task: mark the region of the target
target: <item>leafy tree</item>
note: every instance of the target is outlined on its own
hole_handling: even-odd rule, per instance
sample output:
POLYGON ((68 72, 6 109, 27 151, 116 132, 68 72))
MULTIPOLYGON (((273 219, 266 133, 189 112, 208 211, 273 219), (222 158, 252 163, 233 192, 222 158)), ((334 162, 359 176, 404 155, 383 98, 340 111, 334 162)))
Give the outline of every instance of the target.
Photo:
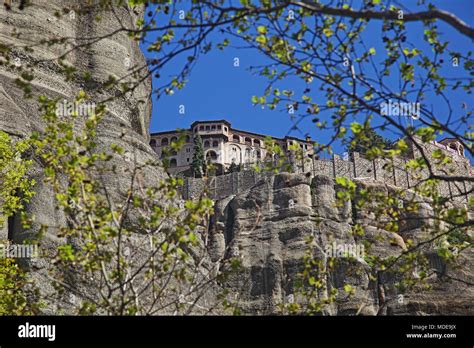
POLYGON ((239 172, 240 170, 240 166, 238 165, 233 161, 229 167, 228 172, 229 173, 239 172))
POLYGON ((6 220, 16 212, 22 211, 24 204, 28 202, 34 194, 32 188, 36 181, 29 179, 26 175, 28 170, 31 165, 31 160, 21 159, 28 148, 28 141, 20 140, 15 142, 7 133, 0 131, 0 227, 5 224, 6 220))
POLYGON ((28 274, 25 270, 21 269, 14 259, 2 256, 0 259, 0 315, 33 315, 41 313, 40 312, 42 302, 36 302, 39 297, 40 296, 29 278, 28 274))
POLYGON ((392 142, 376 132, 373 128, 369 126, 362 132, 358 132, 356 136, 355 134, 349 139, 349 143, 347 147, 347 151, 351 153, 356 151, 362 155, 366 155, 370 150, 374 148, 378 148, 382 150, 388 150, 392 148, 392 142))
POLYGON ((202 139, 198 133, 194 138, 194 150, 192 162, 192 167, 193 173, 195 177, 201 177, 205 174, 206 170, 206 165, 204 153, 204 148, 202 139))
MULTIPOLYGON (((123 159, 124 150, 115 144, 109 149, 99 149, 96 142, 96 130, 106 112, 104 105, 98 106, 95 112, 88 116, 78 131, 74 127, 78 116, 59 117, 55 112, 55 101, 44 97, 40 99, 46 125, 44 132, 35 133, 32 138, 35 156, 45 165, 46 183, 52 187, 57 209, 63 212, 67 220, 67 225, 60 227, 59 236, 68 240, 59 246, 57 254, 52 256, 50 262, 55 266, 48 272, 56 291, 45 300, 52 301, 60 308, 82 314, 135 315, 150 315, 163 313, 186 314, 197 311, 207 313, 222 307, 220 300, 206 302, 206 308, 200 301, 202 297, 211 287, 219 294, 216 284, 226 273, 201 267, 207 254, 199 233, 205 229, 207 218, 212 212, 213 203, 210 199, 203 197, 179 203, 178 191, 183 179, 172 177, 165 178, 155 186, 143 187, 139 180, 145 169, 158 165, 158 161, 150 161, 143 165, 133 164, 132 169, 121 170, 111 163, 115 157, 123 159), (129 178, 129 187, 124 188, 124 196, 113 196, 101 178, 108 174, 129 178), (131 220, 136 213, 140 218, 131 220), (71 300, 65 293, 74 295, 71 300)), ((86 93, 79 93, 77 103, 87 100, 86 93)), ((43 233, 48 230, 51 226, 43 226, 43 233)))
MULTIPOLYGON (((28 202, 34 194, 32 188, 35 184, 34 180, 28 178, 27 173, 31 165, 31 161, 23 158, 29 146, 28 140, 20 140, 14 141, 7 133, 0 131, 0 230, 5 230, 7 219, 15 214, 22 215, 22 219, 26 223, 26 218, 23 214, 24 206, 28 202)), ((9 246, 9 241, 0 239, 0 315, 24 315, 38 313, 39 305, 33 298, 34 292, 34 287, 28 279, 28 274, 23 270, 19 266, 14 259, 7 257, 3 254, 9 246)))

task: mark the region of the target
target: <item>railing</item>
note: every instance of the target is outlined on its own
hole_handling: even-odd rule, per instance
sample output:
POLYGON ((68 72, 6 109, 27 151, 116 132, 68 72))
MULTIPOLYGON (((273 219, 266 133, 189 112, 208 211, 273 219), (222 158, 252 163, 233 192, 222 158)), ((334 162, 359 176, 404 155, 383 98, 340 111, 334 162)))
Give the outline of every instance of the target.
MULTIPOLYGON (((352 155, 352 160, 343 160, 337 155, 332 159, 311 160, 304 165, 292 164, 293 172, 308 174, 312 177, 319 175, 325 175, 332 178, 341 176, 359 180, 374 180, 408 189, 419 183, 419 179, 415 178, 406 171, 406 159, 400 159, 390 162, 390 166, 386 166, 388 161, 378 160, 371 161, 361 157, 357 153, 352 155)), ((221 199, 228 196, 238 194, 250 189, 266 176, 273 175, 272 173, 260 172, 253 170, 243 170, 243 171, 226 174, 205 179, 197 178, 184 178, 185 183, 180 191, 185 199, 197 198, 206 188, 210 197, 214 199, 221 199)), ((472 184, 468 182, 462 182, 454 183, 446 181, 440 183, 441 194, 452 197, 465 192, 469 192, 472 184)), ((465 175, 474 176, 474 171, 470 168, 460 166, 458 170, 458 175, 465 175)))

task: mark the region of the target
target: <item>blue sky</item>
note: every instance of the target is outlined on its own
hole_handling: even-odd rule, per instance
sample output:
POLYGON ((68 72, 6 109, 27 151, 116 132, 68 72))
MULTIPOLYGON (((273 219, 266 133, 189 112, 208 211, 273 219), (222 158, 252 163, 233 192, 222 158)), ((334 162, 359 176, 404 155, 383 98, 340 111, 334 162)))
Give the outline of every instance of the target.
MULTIPOLYGON (((206 55, 202 55, 188 80, 186 87, 172 95, 164 96, 158 100, 154 97, 152 120, 150 130, 154 132, 182 128, 188 128, 191 123, 197 120, 227 119, 235 128, 280 137, 288 135, 303 137, 302 133, 295 131, 291 132, 292 122, 287 112, 268 109, 252 105, 251 99, 252 95, 262 95, 267 83, 265 78, 252 75, 248 68, 253 65, 260 65, 267 62, 257 51, 227 48, 223 51, 213 50, 206 55), (233 66, 235 56, 240 59, 240 67, 233 66), (179 113, 179 105, 185 105, 185 115, 179 113)), ((446 0, 433 2, 437 7, 453 13, 470 25, 474 26, 474 0, 446 0)), ((473 46, 471 41, 444 23, 437 22, 442 34, 441 39, 450 41, 450 48, 464 52, 473 46)), ((363 36, 368 46, 376 48, 381 60, 384 53, 380 32, 381 21, 372 21, 370 30, 366 30, 363 36)), ((406 26, 409 30, 408 41, 413 43, 415 47, 422 49, 427 46, 423 39, 423 31, 420 24, 410 23, 406 26)), ((320 142, 329 139, 329 133, 319 132, 309 118, 300 124, 300 129, 320 142)), ((460 107, 463 102, 468 104, 470 110, 474 101, 472 97, 461 92, 457 93, 449 92, 450 100, 455 110, 461 111, 460 107)), ((440 115, 446 111, 445 105, 435 97, 427 101, 440 115)), ((169 65, 161 74, 166 77, 181 68, 181 62, 177 60, 169 65)), ((445 71, 449 76, 463 76, 448 61, 445 71)), ((403 1, 403 5, 413 10, 419 8, 414 1, 403 1)), ((288 88, 296 88, 292 79, 286 82, 288 88)), ((334 149, 336 153, 342 153, 343 147, 335 145, 334 149)), ((155 87, 159 81, 153 81, 155 87)), ((330 115, 322 115, 322 119, 330 115)), ((386 134, 389 138, 394 135, 386 134)), ((149 56, 146 50, 144 55, 149 56)))

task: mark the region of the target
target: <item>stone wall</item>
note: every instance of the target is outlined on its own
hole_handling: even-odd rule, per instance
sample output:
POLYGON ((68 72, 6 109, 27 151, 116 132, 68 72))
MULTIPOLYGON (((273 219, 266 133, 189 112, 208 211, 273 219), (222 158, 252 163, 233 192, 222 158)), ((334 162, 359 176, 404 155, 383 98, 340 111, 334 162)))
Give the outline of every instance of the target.
MULTIPOLYGON (((365 159, 357 153, 353 153, 350 160, 344 160, 335 154, 332 159, 315 159, 302 165, 293 165, 294 173, 304 173, 312 177, 319 175, 324 175, 332 178, 337 177, 346 177, 351 179, 374 180, 397 186, 401 188, 413 188, 420 180, 429 176, 426 171, 421 173, 421 178, 406 171, 406 159, 396 159, 392 162, 378 159, 373 161, 365 159)), ((231 195, 235 195, 250 189, 266 176, 271 175, 267 173, 259 173, 253 170, 247 170, 204 179, 196 178, 184 178, 185 183, 181 190, 184 198, 189 199, 197 197, 206 189, 208 196, 214 199, 221 199, 231 195)), ((459 200, 467 200, 472 194, 472 183, 459 181, 442 181, 439 185, 440 193, 444 196, 459 200)), ((474 176, 474 169, 466 162, 452 162, 452 171, 444 170, 445 174, 439 171, 435 173, 464 176, 474 176)))

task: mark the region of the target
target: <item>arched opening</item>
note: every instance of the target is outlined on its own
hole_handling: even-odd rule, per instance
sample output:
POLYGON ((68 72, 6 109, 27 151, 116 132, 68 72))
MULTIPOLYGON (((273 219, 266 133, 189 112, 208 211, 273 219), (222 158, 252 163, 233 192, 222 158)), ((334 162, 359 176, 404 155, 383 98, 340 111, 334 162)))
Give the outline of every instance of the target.
POLYGON ((204 147, 206 148, 210 147, 210 143, 207 139, 204 143, 204 147))
POLYGON ((151 139, 150 144, 151 147, 156 147, 156 140, 155 139, 151 139))
POLYGON ((237 135, 233 135, 233 140, 234 142, 238 142, 239 144, 240 140, 240 137, 237 135))
POLYGON ((171 142, 177 142, 177 137, 172 137, 171 140, 171 142))
POLYGON ((191 140, 189 135, 186 135, 186 139, 185 137, 187 143, 191 142, 189 141, 191 140))
POLYGON ((245 143, 248 145, 252 145, 252 141, 251 138, 247 137, 245 137, 245 143))
POLYGON ((170 168, 178 167, 177 166, 177 160, 174 158, 170 160, 170 168))
POLYGON ((161 141, 161 146, 167 146, 169 144, 168 139, 169 138, 163 138, 161 141))
POLYGON ((218 147, 218 141, 213 141, 212 146, 214 147, 218 147))
POLYGON ((232 145, 230 153, 230 158, 231 162, 235 162, 236 164, 240 164, 241 162, 240 153, 240 149, 237 147, 232 145))
POLYGON ((260 140, 256 139, 254 141, 254 145, 260 147, 261 145, 260 140))
POLYGON ((209 161, 213 162, 213 161, 217 160, 217 155, 215 151, 208 151, 206 154, 206 160, 209 161))

